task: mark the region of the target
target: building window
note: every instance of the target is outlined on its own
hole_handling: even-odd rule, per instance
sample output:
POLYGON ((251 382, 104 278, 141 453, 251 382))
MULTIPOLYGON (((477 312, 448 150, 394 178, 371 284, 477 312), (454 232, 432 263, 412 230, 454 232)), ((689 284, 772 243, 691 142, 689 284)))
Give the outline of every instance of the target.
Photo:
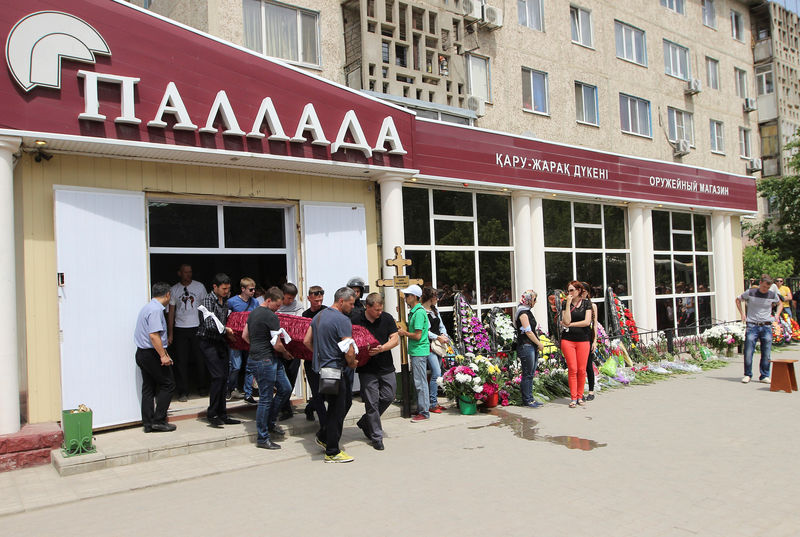
POLYGON ((663 40, 664 49, 665 71, 666 74, 685 80, 688 80, 690 76, 689 57, 689 50, 686 48, 669 41, 663 40))
POLYGON ((623 301, 629 298, 630 258, 626 212, 625 208, 616 206, 544 199, 542 203, 546 282, 547 289, 565 289, 567 282, 576 279, 589 283, 598 302, 599 322, 604 323, 605 309, 601 303, 606 289, 610 286, 623 301))
POLYGON ((761 153, 763 157, 772 157, 777 156, 780 152, 780 148, 777 124, 766 124, 760 126, 761 148, 761 153))
POLYGON ((578 7, 572 6, 570 8, 571 26, 572 42, 591 48, 593 46, 591 20, 591 15, 589 11, 578 7))
POLYGON ((495 307, 508 308, 517 305, 512 290, 513 252, 510 215, 510 198, 506 196, 460 191, 405 187, 403 193, 405 248, 404 255, 413 262, 406 272, 412 277, 423 279, 425 285, 443 290, 438 304, 449 333, 452 334, 452 309, 454 292, 461 292, 466 300, 473 305, 481 316, 495 307))
POLYGON ((774 93, 773 70, 771 65, 764 65, 762 66, 756 67, 755 71, 757 90, 757 95, 766 95, 774 93))
POLYGON ((686 140, 690 145, 694 146, 693 118, 693 114, 673 108, 668 107, 669 141, 676 142, 680 140, 686 140))
POLYGON ((704 25, 710 27, 716 29, 717 25, 716 20, 716 12, 714 2, 714 0, 702 0, 702 20, 704 25))
POLYGON ((747 83, 747 76, 746 71, 742 70, 743 69, 734 68, 736 91, 736 96, 743 98, 748 98, 747 83))
POLYGON ((626 133, 652 137, 650 111, 650 103, 648 101, 620 93, 620 114, 621 130, 626 133))
POLYGON ((680 14, 685 14, 685 4, 684 0, 660 0, 661 5, 680 14))
POLYGON ((615 30, 616 52, 617 57, 629 61, 645 66, 647 65, 645 32, 639 29, 626 24, 619 21, 615 21, 615 30))
POLYGON ((148 232, 151 276, 161 279, 165 275, 173 275, 178 265, 185 262, 193 266, 195 279, 207 283, 222 266, 235 283, 245 276, 257 277, 259 285, 267 287, 295 280, 295 209, 289 206, 258 204, 246 205, 214 202, 209 200, 190 202, 166 198, 150 198, 148 202, 148 232))
POLYGON ((313 66, 320 66, 319 33, 319 16, 317 12, 280 4, 259 0, 243 0, 244 28, 244 43, 246 47, 266 55, 313 66))
POLYGON ((723 123, 712 119, 710 122, 710 135, 711 151, 717 153, 724 153, 724 134, 723 123))
POLYGON ((751 133, 750 129, 739 127, 739 138, 740 156, 744 158, 751 158, 751 133))
POLYGON ((595 125, 599 125, 598 102, 597 87, 575 81, 575 88, 576 118, 578 122, 595 125))
POLYGON ((518 14, 519 24, 540 31, 544 31, 543 3, 542 0, 518 0, 518 14))
POLYGON ((483 98, 487 102, 491 101, 490 82, 490 74, 489 59, 484 57, 468 54, 467 57, 467 63, 469 87, 469 94, 483 98))
POLYGON ((677 330, 678 336, 695 335, 709 327, 712 321, 712 303, 714 299, 709 218, 705 215, 653 210, 652 215, 657 325, 658 330, 677 330))
POLYGON ((718 60, 706 56, 707 78, 707 84, 710 89, 719 89, 719 64, 718 60))
POLYGON ((741 13, 734 10, 730 10, 731 29, 731 33, 733 38, 739 41, 744 41, 744 34, 743 19, 741 13))
POLYGON ((548 78, 547 73, 526 68, 522 68, 523 104, 523 109, 534 112, 544 114, 549 114, 548 89, 548 78))

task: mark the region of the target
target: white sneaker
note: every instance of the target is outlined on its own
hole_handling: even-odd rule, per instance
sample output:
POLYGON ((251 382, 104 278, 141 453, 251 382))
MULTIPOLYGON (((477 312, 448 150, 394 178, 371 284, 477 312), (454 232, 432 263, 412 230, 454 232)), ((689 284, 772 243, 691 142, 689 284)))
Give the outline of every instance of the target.
POLYGON ((741 381, 743 383, 749 383, 751 381, 751 377, 747 376, 744 376, 741 381))
POLYGON ((765 377, 765 378, 760 380, 761 383, 769 384, 771 381, 770 377, 765 377))

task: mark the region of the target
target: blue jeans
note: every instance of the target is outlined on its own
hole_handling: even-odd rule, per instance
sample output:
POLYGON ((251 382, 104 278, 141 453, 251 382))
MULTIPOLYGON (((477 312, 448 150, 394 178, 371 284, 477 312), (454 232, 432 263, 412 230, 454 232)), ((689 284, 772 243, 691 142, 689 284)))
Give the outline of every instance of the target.
POLYGON ((252 397, 253 389, 253 382, 255 374, 255 370, 254 365, 251 360, 248 359, 247 364, 245 368, 245 374, 243 388, 243 392, 246 398, 252 397))
POLYGON ((257 437, 257 442, 264 443, 269 439, 269 429, 274 426, 283 403, 287 400, 291 392, 291 388, 282 363, 274 358, 267 358, 253 363, 253 369, 259 386, 260 396, 256 413, 257 437), (273 396, 273 386, 277 389, 277 393, 273 396))
POLYGON ((523 405, 527 405, 533 402, 532 389, 534 374, 537 366, 538 356, 538 349, 534 344, 525 343, 517 348, 517 355, 520 361, 522 371, 520 387, 522 397, 523 405))
POLYGON ((441 360, 439 356, 432 352, 427 359, 427 366, 430 367, 431 373, 431 378, 429 384, 429 394, 430 408, 434 408, 438 406, 438 386, 437 379, 442 376, 441 369, 441 360))
POLYGON ((229 349, 229 373, 226 393, 230 393, 237 387, 238 381, 238 377, 242 362, 242 355, 244 351, 233 349, 229 349))
POLYGON ((415 387, 417 392, 417 399, 418 413, 429 418, 429 385, 427 381, 427 370, 428 356, 410 356, 411 361, 415 387))
POLYGON ((752 363, 756 342, 760 340, 761 346, 760 375, 759 380, 769 377, 770 373, 770 356, 773 333, 771 325, 759 326, 748 323, 746 329, 746 335, 744 351, 744 375, 752 378, 752 363))

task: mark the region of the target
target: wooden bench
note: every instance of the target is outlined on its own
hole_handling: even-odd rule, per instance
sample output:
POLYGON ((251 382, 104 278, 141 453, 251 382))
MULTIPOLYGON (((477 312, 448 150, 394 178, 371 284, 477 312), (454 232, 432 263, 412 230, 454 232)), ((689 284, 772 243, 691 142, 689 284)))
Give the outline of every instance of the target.
POLYGON ((788 393, 792 393, 792 391, 798 391, 797 383, 793 364, 799 360, 794 359, 771 359, 772 367, 772 371, 770 391, 784 391, 788 393))

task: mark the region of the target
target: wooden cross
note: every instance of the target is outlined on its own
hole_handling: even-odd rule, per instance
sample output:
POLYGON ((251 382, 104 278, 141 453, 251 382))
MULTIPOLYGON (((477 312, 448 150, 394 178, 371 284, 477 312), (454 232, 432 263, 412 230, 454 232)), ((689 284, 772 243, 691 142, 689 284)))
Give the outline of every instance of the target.
MULTIPOLYGON (((412 279, 407 275, 404 274, 404 267, 412 265, 412 260, 402 258, 402 249, 399 245, 394 248, 395 254, 395 258, 386 260, 386 266, 394 266, 397 274, 391 279, 379 279, 376 283, 377 287, 391 288, 395 288, 398 295, 398 310, 399 316, 398 327, 406 329, 406 304, 403 296, 400 295, 400 290, 413 284, 422 285, 423 279, 412 279)), ((410 417, 411 413, 410 406, 410 391, 411 377, 407 349, 406 338, 400 338, 401 360, 401 373, 403 397, 403 404, 402 413, 403 417, 410 417)))

